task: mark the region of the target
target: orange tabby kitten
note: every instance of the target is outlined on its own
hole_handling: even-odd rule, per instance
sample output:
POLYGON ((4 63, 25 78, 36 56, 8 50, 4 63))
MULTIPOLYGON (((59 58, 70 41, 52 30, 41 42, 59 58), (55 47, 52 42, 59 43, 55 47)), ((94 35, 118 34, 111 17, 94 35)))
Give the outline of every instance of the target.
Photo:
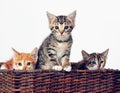
POLYGON ((6 69, 11 70, 15 69, 16 70, 33 70, 35 67, 37 59, 38 49, 36 48, 35 47, 31 53, 20 53, 14 49, 12 47, 13 53, 14 51, 14 56, 9 60, 2 65, 1 68, 2 69, 6 69))

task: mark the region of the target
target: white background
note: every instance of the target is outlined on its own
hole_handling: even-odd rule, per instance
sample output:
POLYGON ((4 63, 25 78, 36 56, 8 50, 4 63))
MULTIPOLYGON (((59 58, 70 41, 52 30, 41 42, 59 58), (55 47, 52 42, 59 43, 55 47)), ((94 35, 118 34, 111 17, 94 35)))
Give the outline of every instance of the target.
POLYGON ((108 56, 106 67, 106 68, 119 69, 120 69, 120 16, 120 5, 119 0, 0 0, 0 61, 2 62, 7 60, 11 58, 13 54, 11 47, 12 49, 12 47, 21 52, 31 52, 34 47, 39 47, 44 39, 49 35, 51 31, 48 27, 48 20, 46 15, 46 11, 48 11, 56 15, 67 15, 75 10, 77 11, 76 21, 76 25, 72 33, 74 41, 70 58, 71 63, 72 62, 76 62, 82 59, 81 52, 81 50, 85 50, 89 53, 98 52, 102 52, 106 50, 108 47, 110 50, 108 56))

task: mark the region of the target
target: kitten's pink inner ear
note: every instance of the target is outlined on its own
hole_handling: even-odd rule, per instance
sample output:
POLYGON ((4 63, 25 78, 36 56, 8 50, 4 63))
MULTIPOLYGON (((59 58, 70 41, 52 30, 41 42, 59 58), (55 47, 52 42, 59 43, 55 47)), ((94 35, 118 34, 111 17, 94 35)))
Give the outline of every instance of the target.
POLYGON ((35 47, 31 53, 31 55, 33 58, 34 59, 37 61, 38 55, 38 49, 36 48, 35 47))
POLYGON ((74 23, 76 15, 76 11, 74 11, 66 17, 70 18, 70 20, 74 23))
POLYGON ((12 49, 14 53, 15 57, 21 54, 13 48, 12 49))
POLYGON ((49 22, 50 24, 55 18, 56 20, 56 16, 48 12, 47 13, 47 14, 49 22))
POLYGON ((108 53, 109 49, 108 49, 101 54, 106 58, 107 58, 108 53))
POLYGON ((89 57, 89 55, 86 51, 82 50, 82 55, 84 59, 88 59, 89 57))

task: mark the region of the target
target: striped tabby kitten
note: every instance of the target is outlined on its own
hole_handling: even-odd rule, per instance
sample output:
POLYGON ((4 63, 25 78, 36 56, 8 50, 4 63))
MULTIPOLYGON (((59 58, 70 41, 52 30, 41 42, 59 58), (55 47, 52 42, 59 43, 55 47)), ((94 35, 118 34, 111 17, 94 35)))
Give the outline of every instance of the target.
POLYGON ((74 69, 78 69, 85 70, 85 69, 92 70, 104 69, 104 65, 105 66, 108 53, 109 49, 107 49, 107 50, 101 53, 93 53, 89 54, 83 50, 82 52, 83 60, 79 62, 72 65, 73 70, 74 69))
POLYGON ((52 33, 46 38, 42 44, 39 49, 38 55, 37 66, 36 64, 36 69, 50 69, 59 70, 59 71, 63 69, 63 70, 67 71, 71 71, 71 64, 69 63, 69 59, 72 43, 73 42, 72 39, 71 32, 73 29, 75 24, 75 20, 76 12, 75 10, 74 12, 70 14, 67 16, 61 15, 63 16, 56 16, 52 14, 47 12, 47 14, 49 22, 49 28, 50 28, 52 33))

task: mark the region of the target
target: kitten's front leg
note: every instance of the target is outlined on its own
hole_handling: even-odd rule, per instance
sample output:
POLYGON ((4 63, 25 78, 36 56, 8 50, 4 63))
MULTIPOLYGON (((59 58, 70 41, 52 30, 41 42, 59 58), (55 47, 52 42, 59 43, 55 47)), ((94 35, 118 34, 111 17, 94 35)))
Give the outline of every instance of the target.
POLYGON ((53 65, 52 69, 55 70, 61 71, 62 70, 62 66, 61 66, 57 57, 56 55, 56 61, 54 63, 54 67, 53 65))
POLYGON ((55 62, 54 63, 54 67, 53 65, 52 69, 60 71, 62 70, 62 66, 60 65, 58 59, 57 61, 57 57, 55 62))
POLYGON ((69 61, 69 57, 70 56, 66 55, 62 57, 61 60, 62 66, 65 71, 70 72, 71 70, 71 63, 69 61))
POLYGON ((52 69, 60 71, 62 70, 62 67, 59 62, 56 52, 56 50, 52 48, 49 48, 48 50, 48 54, 50 62, 54 63, 53 64, 52 69))

